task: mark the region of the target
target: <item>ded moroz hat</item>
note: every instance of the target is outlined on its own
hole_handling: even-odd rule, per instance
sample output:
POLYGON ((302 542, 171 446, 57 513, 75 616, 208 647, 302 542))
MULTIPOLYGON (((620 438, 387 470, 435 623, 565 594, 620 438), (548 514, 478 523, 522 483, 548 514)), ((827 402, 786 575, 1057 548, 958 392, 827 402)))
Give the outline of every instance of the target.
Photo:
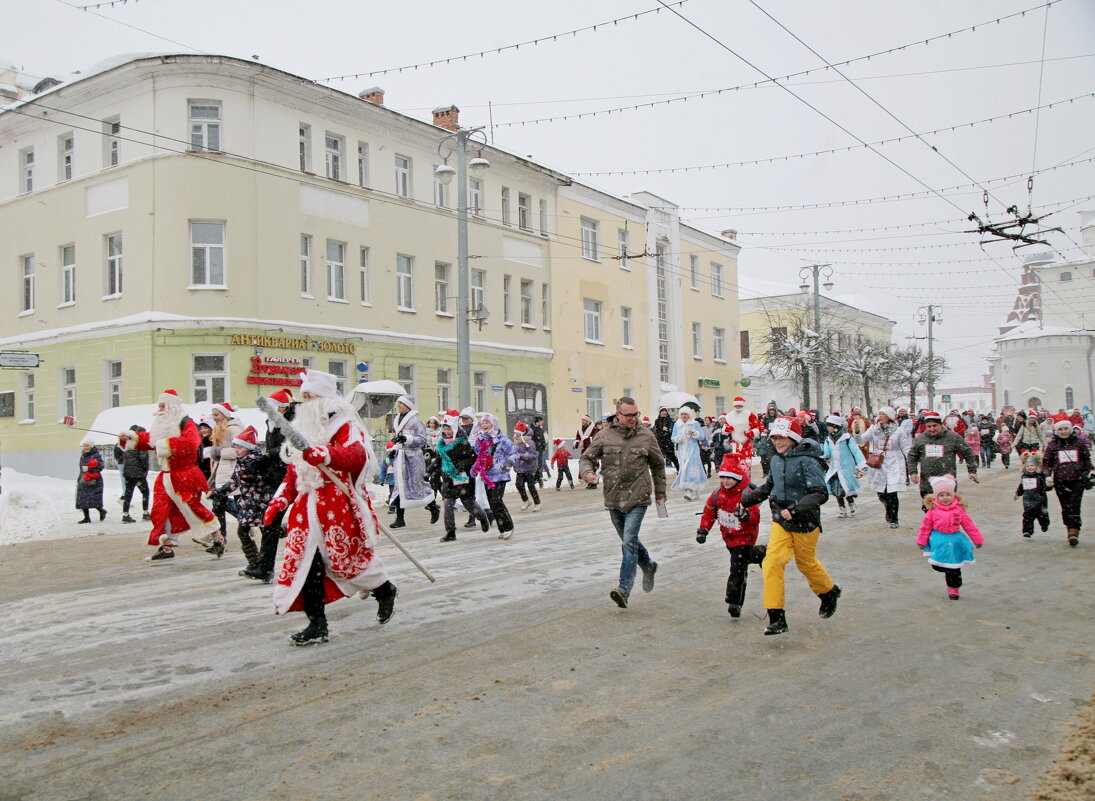
POLYGON ((744 479, 749 474, 750 466, 746 460, 735 454, 726 454, 723 458, 718 473, 719 477, 728 477, 740 480, 744 479))
POLYGON ((233 438, 232 443, 235 446, 241 446, 253 451, 258 449, 257 440, 257 430, 249 424, 239 435, 233 438))
POLYGON ((286 388, 282 388, 271 394, 269 398, 274 401, 280 406, 289 406, 294 400, 293 396, 290 390, 286 388))
POLYGON ((780 436, 787 437, 796 442, 802 441, 802 425, 800 419, 784 416, 779 416, 772 423, 769 429, 769 436, 780 436))
POLYGON ((181 405, 181 400, 175 390, 171 389, 167 389, 158 397, 158 402, 167 405, 181 405))
POLYGON ((306 372, 300 388, 302 392, 318 397, 333 398, 337 396, 337 378, 332 374, 316 370, 310 369, 306 372))

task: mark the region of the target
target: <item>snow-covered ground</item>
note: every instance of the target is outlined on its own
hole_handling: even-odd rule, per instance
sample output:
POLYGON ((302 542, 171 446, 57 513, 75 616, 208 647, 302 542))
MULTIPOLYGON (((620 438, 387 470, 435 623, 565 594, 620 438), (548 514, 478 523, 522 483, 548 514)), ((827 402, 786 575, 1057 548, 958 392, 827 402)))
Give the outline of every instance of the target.
MULTIPOLYGON (((75 509, 76 476, 77 466, 74 458, 72 479, 68 480, 25 474, 7 467, 3 468, 0 484, 0 545, 30 541, 69 538, 73 536, 93 536, 109 531, 116 531, 122 509, 117 500, 121 495, 121 480, 118 471, 104 471, 104 505, 108 513, 107 519, 100 524, 97 513, 92 513, 92 524, 73 526, 83 515, 75 509)), ((141 505, 137 493, 137 509, 141 505)))

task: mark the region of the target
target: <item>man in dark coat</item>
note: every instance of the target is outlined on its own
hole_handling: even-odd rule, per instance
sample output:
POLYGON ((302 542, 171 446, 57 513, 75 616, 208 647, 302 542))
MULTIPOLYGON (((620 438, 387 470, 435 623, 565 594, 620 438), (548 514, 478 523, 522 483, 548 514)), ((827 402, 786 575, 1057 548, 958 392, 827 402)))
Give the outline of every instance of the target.
MULTIPOLYGON (((134 523, 138 521, 130 515, 130 506, 135 489, 139 489, 142 496, 142 520, 150 521, 149 508, 150 491, 147 481, 147 474, 149 470, 149 452, 132 450, 127 451, 119 446, 114 446, 114 453, 115 459, 122 467, 122 473, 125 480, 125 489, 123 497, 123 523, 134 523)), ((147 430, 141 426, 134 423, 129 430, 140 433, 147 430)))

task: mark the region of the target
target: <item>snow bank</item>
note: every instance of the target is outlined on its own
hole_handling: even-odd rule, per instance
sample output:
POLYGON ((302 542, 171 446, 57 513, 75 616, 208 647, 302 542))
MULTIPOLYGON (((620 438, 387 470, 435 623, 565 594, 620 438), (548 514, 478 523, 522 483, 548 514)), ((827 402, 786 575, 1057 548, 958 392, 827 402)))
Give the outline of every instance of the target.
MULTIPOLYGON (((85 525, 76 524, 83 514, 75 509, 75 500, 77 463, 73 460, 73 478, 69 480, 25 474, 7 467, 3 468, 0 478, 0 545, 32 541, 68 538, 78 536, 89 536, 120 530, 121 509, 117 501, 121 494, 121 480, 117 471, 104 471, 104 506, 108 512, 107 520, 99 523, 97 513, 92 512, 93 523, 85 525)), ((140 496, 138 492, 136 507, 140 509, 140 496)))

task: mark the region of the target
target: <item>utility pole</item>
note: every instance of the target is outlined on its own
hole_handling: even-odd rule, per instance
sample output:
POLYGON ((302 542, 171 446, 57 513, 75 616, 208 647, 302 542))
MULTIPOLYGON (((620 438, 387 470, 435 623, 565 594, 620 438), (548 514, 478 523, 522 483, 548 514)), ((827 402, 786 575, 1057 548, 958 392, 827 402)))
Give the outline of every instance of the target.
POLYGON ((799 290, 805 292, 810 290, 810 286, 806 282, 807 277, 812 275, 813 284, 814 331, 818 339, 818 352, 815 359, 814 370, 814 381, 816 389, 816 410, 819 420, 823 420, 825 415, 824 390, 822 374, 822 360, 821 355, 822 341, 820 307, 820 291, 819 284, 820 276, 824 275, 825 279, 824 288, 829 292, 833 286, 831 279, 833 272, 830 264, 806 266, 800 270, 800 279, 804 280, 799 290))
POLYGON ((937 322, 942 323, 942 306, 930 304, 918 309, 919 321, 921 325, 927 324, 928 359, 927 380, 928 401, 927 408, 934 411, 935 382, 934 367, 933 363, 934 353, 933 324, 937 322))

